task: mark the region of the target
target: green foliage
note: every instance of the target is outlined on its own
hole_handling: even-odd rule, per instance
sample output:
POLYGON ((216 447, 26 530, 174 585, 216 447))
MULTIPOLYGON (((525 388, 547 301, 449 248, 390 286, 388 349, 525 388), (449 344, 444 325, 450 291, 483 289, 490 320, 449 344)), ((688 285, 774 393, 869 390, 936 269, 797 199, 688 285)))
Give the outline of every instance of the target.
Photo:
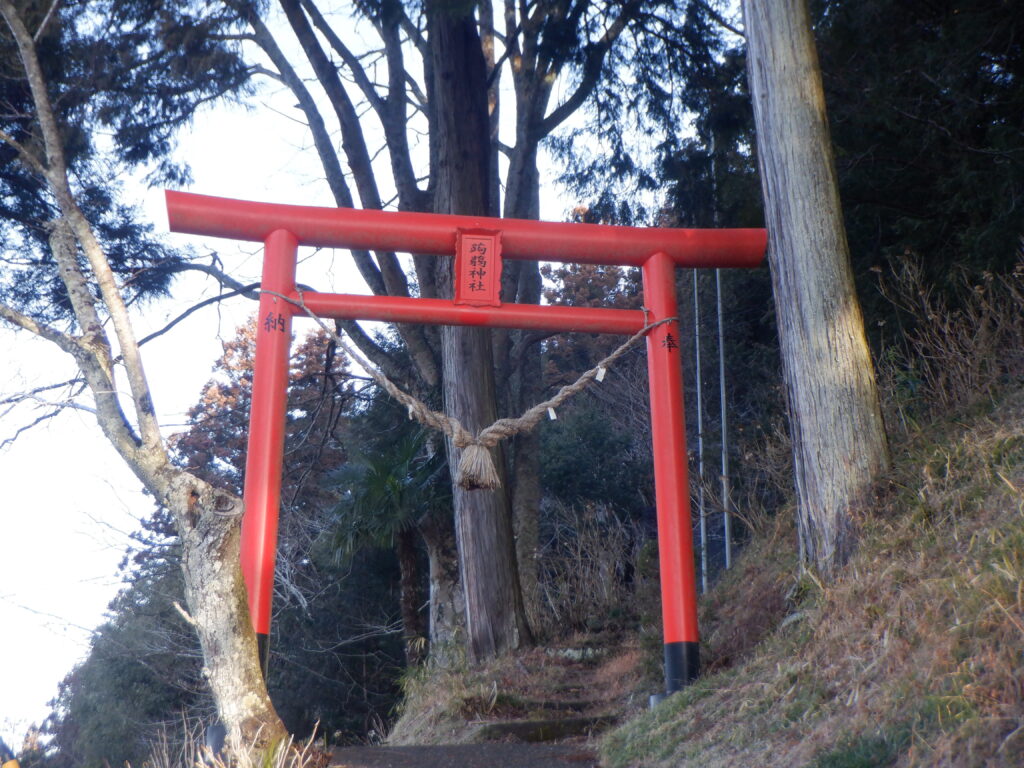
POLYGON ((1019 206, 1024 190, 1024 73, 1024 20, 1006 0, 981 0, 964 5, 953 0, 823 0, 817 3, 819 48, 853 261, 870 314, 877 318, 888 310, 869 289, 869 268, 893 262, 909 252, 924 258, 927 282, 942 291, 956 287, 961 269, 976 277, 984 270, 1003 273, 1012 267, 1021 221, 1019 206))
MULTIPOLYGON (((169 157, 175 133, 190 120, 198 106, 242 87, 249 74, 224 36, 233 22, 206 0, 180 3, 157 0, 74 0, 57 4, 19 2, 30 31, 37 32, 40 63, 49 84, 78 203, 96 231, 129 301, 166 294, 180 257, 159 242, 134 206, 121 201, 117 176, 141 167, 150 169, 152 181, 184 182, 188 172, 169 157), (43 28, 43 19, 52 6, 56 10, 43 28)), ((19 161, 15 148, 0 142, 0 241, 0 297, 26 314, 48 322, 67 321, 71 311, 48 245, 48 224, 59 212, 41 177, 19 161)), ((42 137, 34 118, 31 97, 7 25, 0 28, 0 129, 44 163, 42 137)))
POLYGON ((894 737, 884 734, 847 737, 837 746, 825 754, 817 756, 810 768, 883 768, 895 764, 908 741, 908 734, 899 730, 894 737))
POLYGON ((582 394, 573 406, 561 409, 558 420, 544 426, 542 433, 542 482, 549 498, 556 499, 570 505, 605 504, 630 513, 638 520, 643 514, 652 496, 653 479, 651 462, 646 451, 636 449, 636 437, 617 428, 610 420, 604 407, 582 394))
MULTIPOLYGON (((717 77, 713 61, 725 48, 723 29, 712 22, 708 3, 691 1, 683 3, 645 3, 639 10, 627 44, 617 49, 607 68, 612 75, 601 79, 584 111, 586 121, 549 141, 549 147, 565 171, 559 179, 587 202, 592 220, 610 223, 650 223, 664 201, 656 199, 658 190, 664 189, 664 168, 678 167, 676 155, 687 141, 681 127, 688 125, 707 106, 707 84, 717 77)), ((733 109, 750 110, 742 102, 730 101, 730 95, 719 91, 721 109, 711 121, 726 124, 733 109)), ((732 71, 734 81, 742 76, 742 61, 732 71)))
MULTIPOLYGON (((397 420, 397 427, 359 439, 345 464, 329 481, 339 487, 343 499, 335 509, 336 523, 333 542, 340 556, 349 557, 365 546, 394 546, 396 535, 401 531, 413 527, 422 516, 438 512, 451 497, 447 482, 447 465, 441 452, 435 448, 432 454, 427 448, 427 434, 420 428, 410 429, 408 421, 397 420)), ((400 415, 395 408, 389 406, 388 411, 396 418, 400 415)))

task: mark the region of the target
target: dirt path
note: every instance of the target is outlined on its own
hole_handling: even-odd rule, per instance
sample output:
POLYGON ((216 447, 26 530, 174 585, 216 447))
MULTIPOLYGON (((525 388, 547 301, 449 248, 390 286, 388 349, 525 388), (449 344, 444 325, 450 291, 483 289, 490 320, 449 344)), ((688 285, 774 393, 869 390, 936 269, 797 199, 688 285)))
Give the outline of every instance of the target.
POLYGON ((330 768, 599 768, 599 763, 596 754, 587 748, 569 745, 491 744, 466 744, 445 746, 367 747, 338 748, 334 750, 330 768))

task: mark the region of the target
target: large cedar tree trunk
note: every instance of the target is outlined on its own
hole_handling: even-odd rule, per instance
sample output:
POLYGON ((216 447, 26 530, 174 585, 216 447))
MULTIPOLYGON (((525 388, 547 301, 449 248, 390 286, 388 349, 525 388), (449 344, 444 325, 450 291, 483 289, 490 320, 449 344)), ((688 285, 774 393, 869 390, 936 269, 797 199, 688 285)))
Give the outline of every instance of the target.
MULTIPOLYGON (((473 14, 454 4, 437 1, 429 7, 428 29, 433 73, 433 97, 435 101, 438 160, 433 209, 436 213, 483 215, 489 214, 489 134, 485 62, 473 14)), ((531 641, 518 576, 510 505, 506 478, 498 491, 453 489, 457 539, 466 609, 467 649, 471 661, 483 660, 531 641)), ((441 328, 444 409, 473 433, 497 419, 491 336, 486 329, 455 326, 441 328)), ((453 288, 452 259, 442 258, 437 261, 436 282, 440 296, 451 297, 453 288)), ((460 451, 448 442, 450 466, 458 466, 460 451)), ((501 475, 504 462, 495 450, 496 465, 501 475)))
MULTIPOLYGON (((528 617, 534 621, 540 605, 538 562, 540 542, 541 464, 540 460, 541 444, 539 431, 532 430, 515 437, 511 443, 512 467, 512 506, 518 569, 528 617)), ((531 149, 520 153, 512 163, 505 216, 535 220, 540 218, 539 187, 536 141, 532 135, 516 138, 531 149)), ((510 372, 509 412, 513 415, 521 414, 543 398, 543 379, 539 344, 532 344, 522 352, 517 369, 510 372)), ((507 299, 519 303, 540 304, 542 285, 538 262, 518 260, 515 283, 507 299)), ((519 343, 530 333, 524 330, 516 338, 519 343)))
POLYGON ((804 560, 828 576, 847 559, 855 540, 850 514, 888 463, 887 445, 861 309, 856 295, 836 179, 820 72, 806 0, 743 0, 748 46, 748 63, 769 239, 769 254, 793 445, 800 542, 804 560))

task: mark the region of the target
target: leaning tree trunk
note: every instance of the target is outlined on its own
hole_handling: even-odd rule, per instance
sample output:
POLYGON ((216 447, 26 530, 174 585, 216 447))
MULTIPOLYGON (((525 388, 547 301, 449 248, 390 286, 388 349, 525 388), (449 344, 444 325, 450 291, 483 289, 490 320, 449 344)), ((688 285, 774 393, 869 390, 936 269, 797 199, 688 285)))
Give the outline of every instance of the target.
POLYGON ((862 314, 855 291, 834 166, 820 72, 806 0, 743 0, 748 46, 748 63, 769 239, 769 254, 793 445, 800 542, 804 560, 829 575, 848 558, 855 539, 850 512, 888 464, 887 445, 862 314))
MULTIPOLYGON (((486 96, 486 70, 480 40, 472 14, 460 6, 438 1, 428 5, 428 29, 432 64, 438 150, 433 212, 484 215, 489 214, 489 131, 486 96)), ((457 540, 466 605, 467 649, 471 660, 483 660, 531 641, 518 576, 507 481, 503 481, 502 488, 496 491, 453 489, 457 540)), ((472 433, 497 419, 491 336, 486 329, 455 326, 441 328, 445 411, 459 420, 472 433)), ((436 270, 438 291, 444 297, 451 297, 453 289, 452 259, 440 258, 436 270)), ((448 440, 450 466, 458 466, 460 451, 448 440)), ((505 462, 498 460, 499 474, 505 462)))
POLYGON ((248 608, 247 593, 240 565, 240 521, 243 504, 237 496, 215 489, 186 472, 168 467, 163 472, 135 471, 172 512, 182 546, 182 566, 186 599, 204 656, 204 674, 211 687, 221 719, 228 731, 228 742, 234 755, 243 761, 251 749, 262 750, 279 743, 287 733, 269 698, 258 659, 257 646, 248 608))

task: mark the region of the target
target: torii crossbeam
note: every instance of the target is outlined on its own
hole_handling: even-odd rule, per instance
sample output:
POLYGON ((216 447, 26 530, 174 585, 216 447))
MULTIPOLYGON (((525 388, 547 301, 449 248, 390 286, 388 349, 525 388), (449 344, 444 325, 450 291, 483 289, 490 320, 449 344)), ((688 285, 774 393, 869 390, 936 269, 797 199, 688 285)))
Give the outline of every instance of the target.
MULTIPOLYGON (((767 237, 762 229, 707 230, 642 228, 449 215, 278 205, 167 191, 166 196, 171 231, 265 243, 244 493, 245 511, 242 526, 242 567, 249 593, 250 611, 265 665, 270 627, 292 320, 300 303, 320 317, 401 322, 623 334, 634 334, 650 323, 677 317, 675 267, 757 267, 763 262, 767 237), (302 245, 457 257, 453 300, 299 292, 296 287, 297 247, 302 245), (513 259, 633 266, 642 269, 645 311, 515 304, 500 302, 500 260, 513 259), (295 299, 296 305, 274 294, 295 299)), ((690 510, 678 321, 654 327, 647 336, 647 344, 663 622, 666 693, 673 693, 698 677, 700 667, 696 587, 690 510)))

